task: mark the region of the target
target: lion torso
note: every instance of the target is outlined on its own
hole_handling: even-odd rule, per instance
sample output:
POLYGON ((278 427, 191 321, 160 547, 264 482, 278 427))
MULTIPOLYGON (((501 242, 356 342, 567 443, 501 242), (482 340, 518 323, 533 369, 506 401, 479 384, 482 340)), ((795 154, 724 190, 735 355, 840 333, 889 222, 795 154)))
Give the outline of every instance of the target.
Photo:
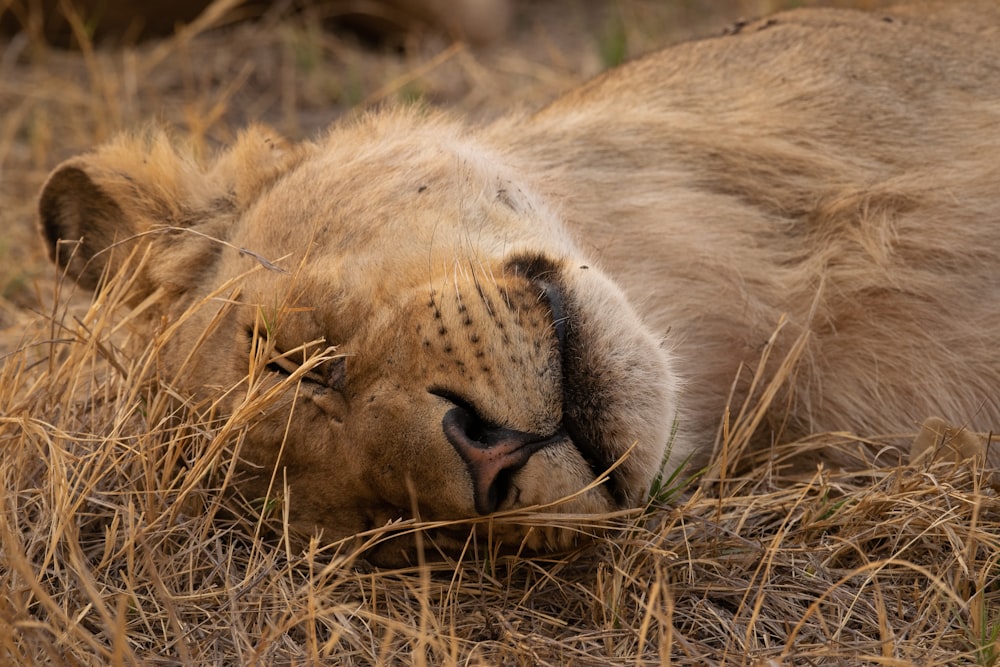
POLYGON ((780 322, 772 370, 804 333, 810 337, 774 418, 793 437, 820 430, 852 430, 859 433, 909 433, 929 414, 947 414, 957 422, 989 430, 1000 418, 1000 403, 991 388, 1000 386, 1000 353, 990 340, 1000 328, 1000 273, 995 267, 1000 240, 1000 219, 996 191, 1000 168, 1000 12, 989 2, 973 20, 942 30, 950 5, 931 15, 810 10, 790 12, 743 26, 739 33, 682 45, 625 66, 560 99, 519 126, 501 126, 499 133, 552 197, 588 252, 616 278, 657 332, 668 332, 688 386, 683 403, 705 439, 713 438, 731 384, 740 372, 746 383, 780 322))

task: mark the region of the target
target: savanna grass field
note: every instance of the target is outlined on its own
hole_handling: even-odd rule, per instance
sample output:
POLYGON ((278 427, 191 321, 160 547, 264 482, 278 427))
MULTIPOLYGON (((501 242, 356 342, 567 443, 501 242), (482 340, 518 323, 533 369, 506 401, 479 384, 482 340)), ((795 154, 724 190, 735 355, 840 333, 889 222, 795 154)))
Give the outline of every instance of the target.
MULTIPOLYGON (((244 432, 274 395, 251 385, 239 410, 222 416, 174 391, 157 375, 157 350, 171 329, 144 340, 134 325, 143 313, 122 306, 129 279, 114 280, 96 299, 56 274, 35 231, 37 192, 54 165, 122 131, 163 124, 206 157, 231 141, 247 122, 264 121, 291 138, 310 137, 336 118, 383 104, 423 103, 456 109, 476 119, 491 119, 515 106, 534 107, 621 60, 685 38, 718 34, 735 21, 803 3, 770 0, 517 1, 507 33, 488 45, 468 45, 432 29, 414 29, 381 42, 335 22, 338 2, 296 8, 278 1, 249 14, 236 0, 218 0, 169 37, 94 41, 92 19, 74 12, 71 2, 55 3, 71 28, 70 48, 55 47, 30 29, 0 34, 0 664, 103 665, 985 665, 1000 665, 1000 506, 988 473, 975 463, 928 459, 915 463, 871 434, 823 434, 767 452, 746 453, 749 435, 773 392, 761 386, 750 403, 721 416, 717 463, 704 472, 662 479, 645 508, 606 516, 524 515, 490 517, 460 526, 471 534, 463 554, 438 555, 425 523, 404 521, 338 544, 292 538, 283 531, 281 505, 230 494, 232 462, 244 432), (545 556, 500 552, 489 539, 495 521, 559 524, 581 533, 577 550, 545 556), (879 456, 849 472, 824 468, 793 475, 788 464, 808 449, 831 446, 872 451, 879 456), (405 568, 375 568, 365 560, 364 548, 400 533, 414 533, 424 552, 405 568)), ((21 3, 0 0, 0 13, 21 3)))

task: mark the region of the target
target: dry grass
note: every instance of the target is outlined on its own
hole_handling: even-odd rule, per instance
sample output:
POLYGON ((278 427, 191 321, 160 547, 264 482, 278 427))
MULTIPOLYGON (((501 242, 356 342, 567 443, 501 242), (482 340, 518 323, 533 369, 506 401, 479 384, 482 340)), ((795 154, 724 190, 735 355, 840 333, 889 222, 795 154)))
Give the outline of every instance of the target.
MULTIPOLYGON (((1000 663, 1000 502, 975 467, 935 463, 794 476, 786 464, 810 448, 860 445, 847 436, 820 436, 771 452, 743 472, 721 464, 676 494, 662 493, 643 510, 604 517, 511 516, 492 520, 569 524, 596 536, 574 552, 545 557, 499 554, 489 540, 490 520, 465 527, 478 537, 459 558, 421 560, 404 569, 372 569, 356 541, 330 545, 285 538, 280 513, 227 493, 232 458, 254 413, 271 396, 251 384, 241 410, 223 417, 172 392, 157 376, 156 356, 163 339, 142 340, 131 331, 135 315, 114 307, 128 286, 124 276, 95 302, 53 279, 31 230, 34 193, 53 164, 124 127, 158 118, 186 129, 207 151, 230 138, 244 119, 264 117, 292 136, 313 130, 337 110, 416 94, 485 117, 514 98, 535 104, 599 68, 611 53, 649 47, 668 24, 680 35, 704 14, 657 3, 622 2, 616 19, 553 0, 554 21, 525 19, 511 44, 477 53, 423 36, 400 53, 372 53, 297 18, 268 17, 261 23, 124 50, 60 53, 20 37, 0 44, 0 287, 0 473, 0 664, 356 664, 507 665, 760 664, 992 665, 1000 663)), ((752 405, 724 432, 721 461, 739 460, 758 405, 752 405)), ((361 536, 369 544, 415 530, 433 554, 433 533, 412 521, 361 536)), ((731 16, 769 8, 730 3, 731 16)))

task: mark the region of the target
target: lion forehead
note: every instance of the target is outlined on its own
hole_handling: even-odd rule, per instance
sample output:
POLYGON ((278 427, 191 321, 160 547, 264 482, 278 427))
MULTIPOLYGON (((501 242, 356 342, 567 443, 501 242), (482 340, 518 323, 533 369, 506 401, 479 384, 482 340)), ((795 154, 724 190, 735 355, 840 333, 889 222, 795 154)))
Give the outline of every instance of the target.
POLYGON ((307 157, 275 183, 243 217, 234 235, 242 246, 268 249, 272 255, 309 254, 309 264, 346 260, 358 270, 404 272, 407 260, 426 263, 429 256, 446 261, 498 256, 522 249, 544 249, 557 255, 572 254, 574 246, 555 213, 505 161, 484 147, 457 140, 432 124, 412 132, 386 131, 373 142, 364 141, 369 135, 350 128, 334 133, 325 141, 310 147, 307 157))

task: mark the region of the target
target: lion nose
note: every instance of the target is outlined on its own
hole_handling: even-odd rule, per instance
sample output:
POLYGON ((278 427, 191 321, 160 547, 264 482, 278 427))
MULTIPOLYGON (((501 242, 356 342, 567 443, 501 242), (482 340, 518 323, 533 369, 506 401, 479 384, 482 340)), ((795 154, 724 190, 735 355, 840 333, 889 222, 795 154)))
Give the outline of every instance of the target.
POLYGON ((525 464, 533 454, 562 438, 561 433, 545 436, 523 432, 494 425, 482 420, 471 407, 456 405, 445 413, 442 424, 445 436, 466 464, 472 478, 475 510, 481 514, 488 514, 496 510, 509 492, 513 474, 525 464))

